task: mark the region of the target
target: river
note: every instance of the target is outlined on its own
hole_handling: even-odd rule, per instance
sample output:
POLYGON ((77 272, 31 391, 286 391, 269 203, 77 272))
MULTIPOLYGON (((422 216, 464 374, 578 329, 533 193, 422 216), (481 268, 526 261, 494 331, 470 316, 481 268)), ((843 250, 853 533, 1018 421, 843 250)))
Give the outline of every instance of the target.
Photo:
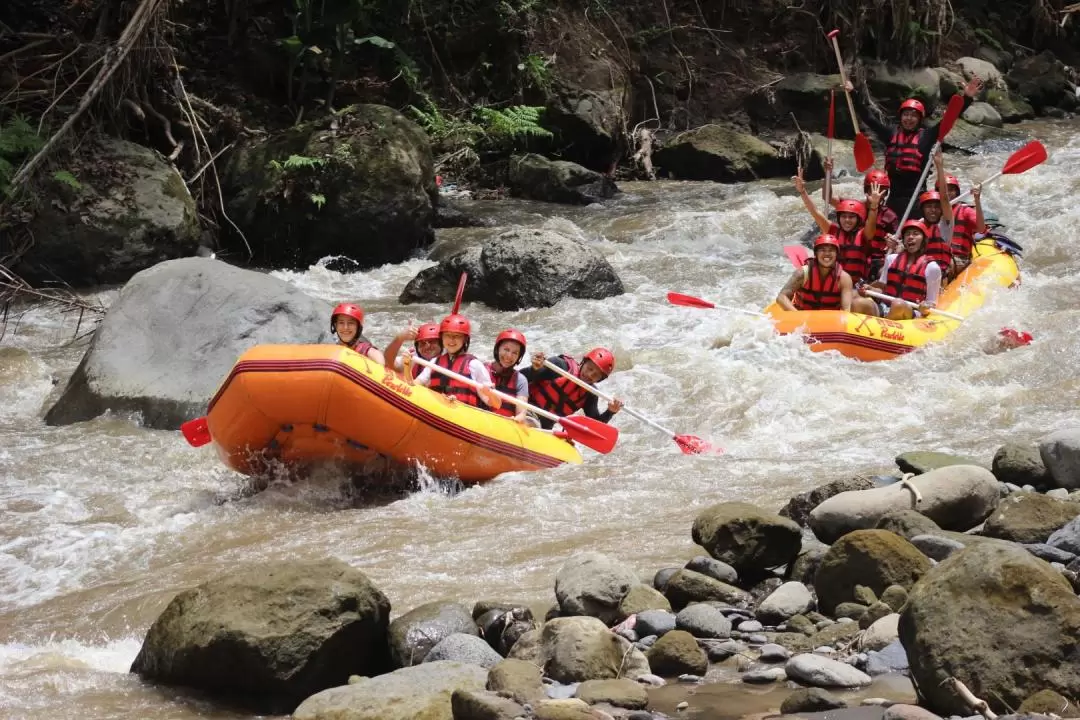
MULTIPOLYGON (((258 495, 242 496, 243 479, 220 466, 211 448, 190 449, 178 433, 140 429, 130 418, 109 416, 66 427, 46 427, 41 419, 85 351, 86 339, 70 344, 75 319, 51 311, 31 310, 0 343, 0 718, 142 718, 154 720, 233 716, 166 689, 149 688, 127 672, 149 625, 176 593, 210 578, 261 560, 337 557, 365 571, 391 599, 394 616, 431 599, 552 601, 554 573, 576 550, 598 550, 626 560, 645 575, 696 555, 689 530, 698 509, 722 500, 746 500, 774 510, 795 493, 841 477, 890 471, 895 454, 919 448, 964 453, 986 462, 1004 441, 1028 441, 1076 421, 1080 387, 1080 258, 1069 251, 1080 223, 1080 135, 1075 124, 1039 122, 1024 128, 1046 143, 1051 159, 1038 168, 987 187, 983 197, 1025 249, 1020 290, 999 292, 947 342, 885 363, 864 363, 809 351, 797 337, 777 337, 763 319, 748 314, 670 306, 664 296, 671 289, 754 311, 766 305, 791 271, 781 249, 811 222, 788 184, 628 183, 619 198, 605 205, 571 209, 519 201, 477 201, 476 211, 526 225, 570 221, 606 255, 626 283, 627 295, 602 301, 569 300, 549 309, 502 313, 466 303, 481 354, 505 325, 523 329, 532 349, 578 354, 599 343, 614 349, 619 369, 604 387, 676 432, 698 435, 725 449, 723 456, 683 456, 672 441, 623 413, 614 421, 623 432, 617 449, 605 457, 586 451, 585 465, 511 476, 454 495, 435 482, 401 500, 357 507, 332 474, 301 484, 275 484, 258 495), (1004 353, 986 352, 1000 327, 1031 331, 1034 344, 1004 353)), ((368 312, 367 333, 383 346, 400 326, 445 315, 445 306, 397 306, 396 298, 407 281, 431 261, 418 260, 348 276, 321 268, 275 274, 328 301, 358 300, 368 312)), ((966 186, 1000 168, 1005 154, 946 158, 966 186)), ((857 178, 838 182, 840 193, 858 194, 857 178)), ((445 242, 483 231, 440 231, 445 242)))

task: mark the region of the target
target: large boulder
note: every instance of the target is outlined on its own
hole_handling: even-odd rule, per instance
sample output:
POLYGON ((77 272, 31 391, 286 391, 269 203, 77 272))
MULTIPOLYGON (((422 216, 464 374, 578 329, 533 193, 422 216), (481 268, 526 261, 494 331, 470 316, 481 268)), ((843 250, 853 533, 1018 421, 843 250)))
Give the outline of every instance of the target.
POLYGON ((1080 515, 1080 503, 1050 497, 1036 493, 1015 493, 1002 500, 998 507, 987 519, 981 533, 986 536, 1021 543, 1043 543, 1057 530, 1080 515))
POLYGON ((526 636, 511 650, 510 658, 524 660, 543 667, 545 675, 561 683, 582 682, 593 679, 608 679, 620 677, 635 679, 650 672, 649 665, 643 654, 626 639, 610 631, 604 623, 593 617, 578 616, 552 619, 541 628, 535 643, 525 643, 526 636))
POLYGON ((1013 484, 1019 487, 1030 485, 1040 490, 1053 487, 1052 481, 1042 458, 1038 447, 1032 444, 1006 443, 997 450, 992 461, 992 472, 999 481, 1013 484))
POLYGON ((47 424, 60 425, 89 420, 107 411, 138 414, 146 427, 175 430, 185 421, 204 413, 211 397, 240 354, 256 344, 322 342, 329 340, 328 327, 330 305, 305 295, 289 283, 258 272, 239 269, 210 258, 189 258, 169 261, 138 273, 122 290, 93 335, 92 342, 63 393, 44 418, 47 424))
POLYGON ((362 677, 350 678, 350 684, 324 690, 306 699, 293 713, 293 720, 453 720, 452 697, 458 691, 480 692, 484 690, 488 671, 478 666, 450 661, 439 661, 401 669, 376 677, 362 677))
POLYGON ((1042 460, 1049 473, 1054 486, 1071 490, 1080 489, 1080 427, 1074 427, 1055 431, 1044 437, 1039 442, 1039 451, 1042 460))
POLYGON ((894 116, 903 100, 914 97, 923 102, 928 112, 932 113, 941 100, 940 81, 939 73, 934 69, 926 67, 918 68, 901 68, 883 64, 875 64, 868 67, 867 81, 870 92, 886 111, 894 116))
POLYGON ((965 531, 979 524, 995 509, 1000 499, 999 483, 990 471, 982 467, 966 465, 954 465, 930 471, 910 479, 909 483, 919 491, 922 500, 917 504, 910 489, 899 483, 874 489, 841 493, 823 502, 811 512, 808 523, 817 537, 829 544, 852 530, 873 528, 886 512, 915 508, 946 530, 965 531))
POLYGON ((291 712, 301 701, 322 689, 344 684, 351 674, 377 674, 388 670, 385 638, 391 606, 385 595, 359 571, 336 559, 313 562, 286 561, 249 566, 176 595, 151 627, 130 670, 148 680, 199 689, 260 713, 278 714, 291 712))
POLYGON ((609 177, 572 162, 561 160, 551 160, 537 154, 530 153, 511 157, 509 163, 509 186, 512 194, 518 197, 549 202, 583 205, 594 203, 613 197, 617 191, 614 181, 609 177))
POLYGON ((965 82, 977 77, 982 80, 986 89, 1002 89, 1006 87, 1004 77, 1000 70, 989 60, 966 56, 958 58, 953 65, 960 73, 965 82))
POLYGON ((887 588, 895 584, 909 590, 931 567, 930 560, 904 538, 885 530, 858 530, 843 536, 831 547, 822 560, 815 577, 815 588, 821 613, 831 614, 840 603, 854 601, 856 585, 866 586, 878 596, 887 588))
POLYGON ((507 310, 552 306, 565 297, 601 299, 624 293, 622 281, 601 253, 586 242, 583 234, 570 222, 548 221, 542 228, 505 228, 483 243, 479 252, 473 247, 444 260, 438 265, 422 271, 407 284, 399 299, 402 303, 452 302, 461 271, 470 272, 464 298, 481 301, 494 309, 507 310))
POLYGON ((1047 564, 1017 546, 993 543, 973 545, 954 554, 927 573, 912 590, 899 624, 899 634, 908 656, 912 676, 926 706, 942 715, 969 715, 970 708, 945 681, 954 676, 999 713, 1010 711, 1039 689, 1052 689, 1067 697, 1080 696, 1080 647, 1075 640, 1080 634, 1080 602, 1067 581, 1047 564))
POLYGON ((595 617, 610 625, 620 620, 619 605, 633 587, 640 582, 635 572, 628 565, 597 552, 585 552, 573 556, 567 560, 556 574, 555 585, 555 594, 561 610, 566 615, 578 615, 595 617))
POLYGON ((1003 118, 993 106, 985 102, 974 102, 964 112, 962 116, 964 120, 974 125, 990 126, 999 128, 1003 126, 1003 118))
POLYGON ((958 119, 944 142, 945 149, 957 150, 971 154, 981 154, 1007 152, 1012 152, 1018 149, 1030 141, 1030 136, 1020 131, 986 125, 975 125, 962 117, 958 119))
POLYGON ((1016 123, 1026 119, 1035 118, 1035 112, 1031 105, 1019 95, 1008 89, 991 89, 986 92, 986 102, 996 110, 1005 123, 1016 123))
POLYGON ((396 667, 407 667, 422 663, 431 650, 444 640, 455 634, 479 636, 479 630, 468 609, 460 604, 448 601, 434 601, 422 605, 398 617, 389 625, 388 635, 391 658, 396 667))
POLYGON ((557 52, 553 53, 549 76, 540 89, 546 98, 543 124, 555 132, 561 156, 596 170, 606 171, 618 158, 625 141, 623 134, 632 109, 633 93, 631 75, 623 63, 618 61, 621 51, 604 33, 591 32, 592 23, 581 10, 566 9, 567 16, 557 14, 545 21, 558 26, 548 28, 546 34, 556 38, 551 47, 557 46, 557 52))
POLYGON ((806 525, 811 511, 826 500, 842 492, 865 490, 873 488, 875 484, 867 478, 860 476, 840 479, 801 493, 792 497, 784 507, 779 511, 779 515, 790 519, 802 526, 806 525))
MULTIPOLYGON (((200 232, 196 205, 178 171, 154 150, 123 140, 92 137, 68 163, 72 166, 63 174, 45 177, 43 191, 49 202, 42 203, 28 228, 34 240, 11 269, 30 283, 64 281, 75 287, 124 282, 136 273, 162 261, 194 255, 199 246, 200 232)), ((16 235, 5 231, 0 234, 0 258, 17 251, 10 244, 16 235)))
POLYGON ((688 569, 680 569, 671 576, 665 588, 665 594, 674 610, 679 610, 691 603, 714 601, 738 607, 749 607, 752 602, 752 596, 746 591, 703 574, 688 569))
POLYGON ((653 156, 654 163, 670 176, 683 180, 710 180, 722 182, 742 182, 768 177, 792 175, 795 169, 795 158, 781 157, 777 149, 759 138, 725 126, 710 124, 684 132, 664 140, 663 145, 653 156))
POLYGON ((657 675, 670 677, 686 674, 704 675, 707 671, 709 662, 707 654, 699 645, 694 636, 683 630, 674 630, 660 637, 648 650, 646 656, 650 666, 657 675))
POLYGON ((804 131, 814 132, 827 132, 827 113, 822 112, 822 108, 827 106, 831 89, 840 92, 842 84, 839 74, 825 75, 804 72, 787 75, 777 82, 754 91, 745 101, 746 111, 752 119, 767 127, 782 127, 795 130, 797 126, 804 131))
POLYGON ((1037 55, 1017 60, 1006 76, 1008 85, 1031 104, 1039 113, 1049 107, 1057 107, 1068 110, 1076 108, 1078 101, 1068 76, 1066 66, 1048 50, 1037 55))
MULTIPOLYGON (((435 239, 432 227, 438 197, 429 142, 422 129, 395 110, 381 105, 360 105, 289 129, 271 138, 241 145, 233 152, 225 172, 228 213, 246 235, 256 262, 277 266, 304 268, 329 255, 347 256, 362 269, 402 261, 435 239)), ((246 252, 239 238, 232 239, 233 245, 246 252)))
POLYGON ((715 558, 735 568, 740 576, 763 574, 766 569, 788 564, 796 558, 801 546, 801 529, 793 521, 765 511, 751 504, 738 502, 727 502, 713 505, 701 511, 696 518, 692 527, 692 538, 715 558))
POLYGON ((895 461, 899 469, 905 473, 923 474, 939 468, 960 465, 980 465, 973 458, 935 451, 909 451, 896 456, 895 461))

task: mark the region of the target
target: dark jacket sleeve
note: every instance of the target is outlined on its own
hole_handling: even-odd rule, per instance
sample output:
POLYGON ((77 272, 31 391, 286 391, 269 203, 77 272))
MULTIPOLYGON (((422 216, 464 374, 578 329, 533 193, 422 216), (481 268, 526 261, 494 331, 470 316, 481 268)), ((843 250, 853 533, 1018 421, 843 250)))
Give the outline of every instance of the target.
POLYGON ((853 95, 853 102, 860 120, 874 133, 882 143, 888 144, 897 130, 895 126, 880 122, 877 117, 868 111, 866 107, 858 102, 853 95))
MULTIPOLYGON (((531 385, 535 382, 557 379, 559 376, 553 371, 546 367, 542 367, 537 371, 530 366, 520 371, 521 373, 531 385)), ((565 360, 561 357, 548 357, 549 362, 563 370, 568 372, 568 366, 565 360)))
POLYGON ((607 410, 601 413, 598 408, 598 397, 590 393, 587 398, 583 411, 586 416, 601 421, 607 424, 615 414, 607 410))

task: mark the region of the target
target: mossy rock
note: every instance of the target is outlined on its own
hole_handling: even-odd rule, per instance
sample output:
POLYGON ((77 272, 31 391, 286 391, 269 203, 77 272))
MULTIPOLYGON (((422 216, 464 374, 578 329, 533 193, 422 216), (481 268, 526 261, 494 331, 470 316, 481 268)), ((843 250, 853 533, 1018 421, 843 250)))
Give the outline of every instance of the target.
POLYGON ((669 175, 677 179, 692 180, 711 180, 723 182, 739 182, 768 177, 792 175, 795 169, 795 158, 783 158, 773 146, 752 135, 722 125, 705 125, 664 140, 663 147, 653 155, 654 163, 669 175))
POLYGON ((822 561, 815 578, 815 587, 821 611, 829 615, 841 603, 853 600, 856 585, 864 585, 879 595, 888 587, 895 584, 908 589, 931 568, 929 559, 904 538, 885 530, 859 530, 846 534, 832 546, 822 561))

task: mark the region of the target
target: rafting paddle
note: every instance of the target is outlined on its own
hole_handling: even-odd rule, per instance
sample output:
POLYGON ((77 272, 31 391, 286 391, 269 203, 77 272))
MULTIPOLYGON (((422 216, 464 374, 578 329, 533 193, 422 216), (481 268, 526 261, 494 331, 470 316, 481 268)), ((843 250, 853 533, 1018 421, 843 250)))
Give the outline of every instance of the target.
POLYGON ((835 91, 830 89, 830 95, 829 112, 827 130, 827 157, 829 161, 830 169, 826 169, 824 181, 824 199, 827 206, 831 203, 831 185, 832 173, 831 169, 833 156, 833 142, 835 131, 835 91))
MULTIPOLYGON (((898 301, 909 306, 913 309, 920 309, 920 304, 893 296, 867 289, 865 295, 884 301, 898 301)), ((933 314, 940 315, 943 317, 962 322, 965 318, 959 315, 931 307, 926 310, 933 314)))
POLYGON ((810 257, 809 249, 801 245, 788 245, 783 248, 785 254, 794 267, 797 269, 802 267, 810 257))
POLYGON ((200 447, 211 442, 212 438, 208 428, 207 417, 203 416, 188 421, 182 424, 180 429, 188 443, 194 447, 200 447))
MULTIPOLYGON (((1044 162, 1048 156, 1045 148, 1039 141, 1034 140, 1012 154, 1007 160, 1002 170, 989 177, 980 184, 984 186, 1005 174, 1020 174, 1044 162)), ((972 193, 971 188, 950 201, 953 206, 972 193)))
MULTIPOLYGON (((623 411, 671 437, 684 454, 722 453, 723 449, 715 448, 709 443, 695 436, 689 435, 679 435, 661 425, 638 412, 624 405, 623 411)), ((574 375, 561 368, 546 359, 543 366, 611 404, 614 398, 574 375)))
POLYGON ((454 315, 458 314, 468 276, 466 272, 462 272, 459 281, 451 314, 454 315))
POLYGON ((855 132, 854 155, 857 168, 859 172, 864 172, 874 165, 873 150, 867 137, 860 129, 854 105, 847 87, 847 79, 843 61, 840 51, 837 38, 839 30, 834 28, 828 35, 834 49, 844 89, 851 118, 855 132))
POLYGON ((692 296, 673 292, 669 292, 666 297, 670 303, 676 305, 690 307, 710 309, 720 309, 743 313, 759 317, 767 318, 769 316, 763 313, 758 312, 735 307, 716 304, 706 300, 692 296))
POLYGON ((619 432, 617 428, 584 416, 562 417, 527 403, 515 397, 485 386, 474 380, 437 365, 435 363, 413 355, 411 361, 452 378, 478 390, 482 388, 504 401, 527 408, 535 414, 558 423, 569 439, 576 441, 602 454, 607 454, 613 449, 618 439, 619 432))
POLYGON ((901 229, 910 216, 916 200, 925 186, 926 179, 933 164, 933 159, 941 147, 944 139, 951 130, 963 110, 963 96, 954 93, 950 100, 938 126, 938 138, 926 159, 924 168, 916 189, 916 192, 912 194, 903 216, 896 227, 901 229))

